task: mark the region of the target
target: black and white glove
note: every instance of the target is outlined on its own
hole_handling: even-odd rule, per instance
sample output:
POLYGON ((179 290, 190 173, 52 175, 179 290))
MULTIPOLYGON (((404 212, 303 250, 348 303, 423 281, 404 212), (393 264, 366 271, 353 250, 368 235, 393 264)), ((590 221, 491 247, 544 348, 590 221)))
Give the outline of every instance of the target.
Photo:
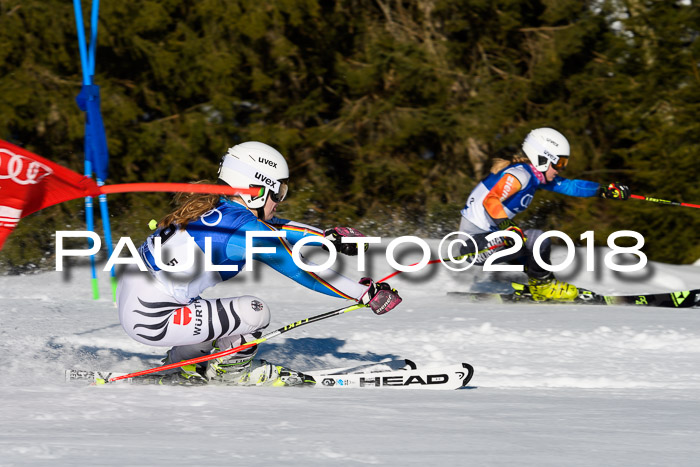
MULTIPOLYGON (((515 233, 521 237, 524 244, 527 239, 523 231, 515 222, 510 219, 506 219, 499 222, 497 226, 499 230, 504 231, 510 231, 515 233)), ((514 240, 508 237, 504 237, 504 242, 507 247, 512 247, 514 244, 514 240)))
POLYGON ((630 195, 630 191, 628 187, 617 182, 613 182, 606 187, 601 186, 599 190, 599 196, 606 199, 610 199, 625 200, 629 199, 630 195))
MULTIPOLYGON (((354 228, 346 227, 335 227, 325 231, 324 234, 325 238, 331 241, 334 245, 337 251, 345 255, 354 256, 358 254, 358 250, 357 243, 342 243, 342 237, 364 237, 366 236, 354 228)), ((369 243, 364 243, 364 251, 368 251, 369 243)), ((327 250, 324 244, 323 249, 327 250)))
POLYGON ((375 314, 380 315, 388 312, 397 306, 402 300, 397 291, 391 287, 388 283, 376 283, 369 278, 362 278, 359 282, 360 284, 370 286, 361 299, 361 302, 371 308, 375 314))

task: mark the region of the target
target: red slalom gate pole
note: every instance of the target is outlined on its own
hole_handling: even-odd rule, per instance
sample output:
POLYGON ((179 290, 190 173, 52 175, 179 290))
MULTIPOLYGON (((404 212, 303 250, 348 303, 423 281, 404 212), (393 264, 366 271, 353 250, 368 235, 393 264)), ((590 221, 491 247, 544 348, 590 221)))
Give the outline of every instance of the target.
POLYGON ((355 304, 347 307, 341 308, 300 320, 282 327, 263 336, 255 340, 231 349, 191 359, 165 365, 124 375, 111 378, 106 382, 109 383, 144 375, 155 373, 188 365, 203 362, 217 358, 230 355, 264 342, 279 335, 307 324, 343 314, 357 309, 367 307, 363 304, 355 304))
POLYGON ((99 187, 100 194, 108 194, 134 192, 179 192, 202 193, 225 194, 231 195, 238 194, 247 194, 253 196, 259 194, 262 188, 252 188, 232 187, 225 185, 212 185, 185 183, 129 183, 127 184, 122 184, 104 185, 99 187))

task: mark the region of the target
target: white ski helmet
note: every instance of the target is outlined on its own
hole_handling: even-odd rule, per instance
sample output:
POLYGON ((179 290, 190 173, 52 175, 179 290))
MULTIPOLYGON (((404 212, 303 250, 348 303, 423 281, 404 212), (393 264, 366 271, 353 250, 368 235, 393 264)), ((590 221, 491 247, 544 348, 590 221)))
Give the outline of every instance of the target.
POLYGON ((249 209, 263 209, 268 197, 272 197, 273 201, 280 203, 285 197, 288 189, 287 181, 289 177, 289 171, 287 163, 282 154, 272 147, 261 142, 249 141, 234 146, 228 149, 222 160, 219 171, 218 179, 233 187, 260 187, 260 192, 256 195, 243 194, 239 195, 249 209))
POLYGON ((559 132, 551 128, 540 128, 530 131, 522 144, 522 148, 525 154, 537 170, 541 172, 546 172, 552 163, 558 171, 566 167, 570 153, 570 146, 568 140, 559 132))

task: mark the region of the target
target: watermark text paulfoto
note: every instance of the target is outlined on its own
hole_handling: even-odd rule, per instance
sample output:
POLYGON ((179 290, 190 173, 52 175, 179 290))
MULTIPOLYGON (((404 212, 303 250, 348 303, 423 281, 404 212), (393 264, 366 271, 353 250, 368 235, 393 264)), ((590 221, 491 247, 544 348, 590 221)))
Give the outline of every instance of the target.
MULTIPOLYGON (((471 236, 463 232, 453 232, 442 238, 438 246, 439 262, 449 269, 455 271, 464 271, 477 264, 487 272, 524 271, 524 266, 497 261, 520 251, 524 246, 523 238, 511 231, 497 231, 485 237, 486 245, 480 251, 478 242, 471 236), (506 245, 504 238, 511 240, 506 245)), ((337 258, 337 249, 329 239, 314 235, 303 237, 292 245, 285 241, 287 231, 247 231, 245 237, 245 271, 253 271, 254 256, 267 254, 274 255, 280 247, 289 253, 295 265, 300 269, 308 272, 319 273, 332 268, 337 258), (308 244, 322 244, 328 249, 328 258, 321 265, 302 261, 301 248, 308 244)), ((183 234, 176 249, 165 248, 161 236, 154 236, 151 255, 157 268, 167 272, 185 272, 194 266, 197 256, 203 257, 205 271, 238 272, 237 264, 219 265, 213 263, 211 237, 204 237, 204 248, 200 249, 194 238, 183 234)), ((643 269, 647 263, 647 256, 640 250, 644 245, 644 237, 636 231, 625 230, 611 233, 607 239, 608 251, 603 260, 605 267, 618 272, 631 272, 643 269), (613 261, 614 257, 621 254, 630 254, 639 258, 635 264, 618 264, 613 261), (618 246, 615 241, 625 237, 635 239, 636 245, 629 247, 618 246)), ((562 231, 552 230, 539 236, 532 247, 533 256, 538 265, 545 270, 555 272, 565 270, 574 260, 576 248, 570 237, 562 231), (560 238, 566 247, 566 258, 560 264, 549 264, 541 258, 541 243, 550 238, 560 238)), ((386 261, 395 270, 405 272, 419 271, 432 262, 430 245, 423 239, 415 236, 404 236, 391 239, 386 249, 386 261), (419 261, 409 265, 400 264, 395 257, 396 249, 404 245, 419 246, 423 254, 419 261)), ((96 233, 88 231, 56 231, 56 271, 63 271, 63 260, 67 257, 82 257, 96 255, 101 250, 101 239, 96 233), (69 249, 64 247, 64 239, 84 238, 88 240, 88 249, 69 249)), ((109 271, 117 264, 135 264, 142 272, 148 269, 141 255, 129 237, 121 237, 102 270, 109 271), (130 256, 120 256, 126 247, 130 256)), ((358 244, 357 272, 365 272, 365 245, 382 243, 381 237, 342 237, 340 242, 358 244)), ((595 271, 594 231, 586 231, 579 238, 585 243, 586 271, 595 271)))

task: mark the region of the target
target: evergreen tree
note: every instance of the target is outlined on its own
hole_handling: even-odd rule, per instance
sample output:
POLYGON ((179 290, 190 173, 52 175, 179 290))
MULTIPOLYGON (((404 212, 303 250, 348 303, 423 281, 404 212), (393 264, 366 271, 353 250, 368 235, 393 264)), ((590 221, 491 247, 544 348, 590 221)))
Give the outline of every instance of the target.
MULTIPOLYGON (((568 136, 574 153, 565 177, 628 183, 634 193, 695 203, 700 202, 696 156, 700 147, 697 114, 700 97, 699 46, 700 14, 691 1, 554 0, 364 0, 200 1, 146 0, 101 3, 95 83, 101 86, 102 107, 110 153, 110 183, 212 180, 225 148, 245 140, 261 140, 278 148, 291 162, 291 192, 280 213, 308 223, 350 224, 374 234, 438 236, 456 229, 465 197, 489 169, 491 157, 513 154, 530 128, 552 125, 568 136)), ((84 116, 74 103, 82 82, 72 4, 56 0, 2 0, 0 8, 0 137, 82 173, 84 116)), ((690 263, 700 256, 696 232, 699 226, 698 211, 631 201, 623 203, 545 195, 529 211, 524 223, 567 232, 574 239, 593 228, 600 244, 611 231, 629 229, 643 233, 651 260, 690 263)), ((17 268, 30 263, 50 266, 55 229, 83 229, 82 201, 75 201, 23 219, 0 253, 5 268, 17 268)), ((147 222, 169 211, 170 194, 110 196, 113 230, 136 241, 148 234, 147 222)))

